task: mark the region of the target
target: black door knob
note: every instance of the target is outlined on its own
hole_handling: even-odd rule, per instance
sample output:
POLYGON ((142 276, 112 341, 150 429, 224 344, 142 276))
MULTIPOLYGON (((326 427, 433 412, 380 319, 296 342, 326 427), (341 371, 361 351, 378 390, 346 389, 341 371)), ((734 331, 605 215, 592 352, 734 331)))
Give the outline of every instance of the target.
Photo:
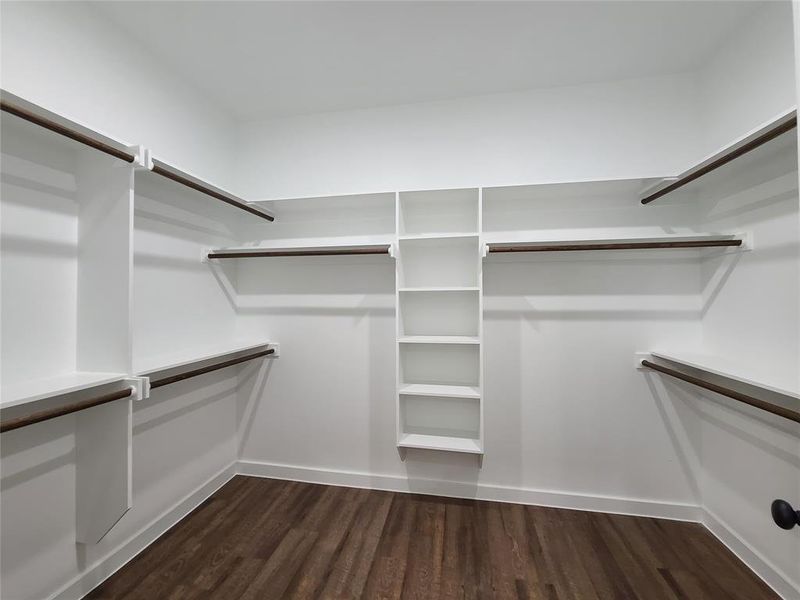
POLYGON ((771 509, 772 518, 777 525, 783 529, 790 530, 796 525, 800 525, 800 511, 795 511, 791 505, 786 501, 781 499, 777 499, 772 502, 771 509))

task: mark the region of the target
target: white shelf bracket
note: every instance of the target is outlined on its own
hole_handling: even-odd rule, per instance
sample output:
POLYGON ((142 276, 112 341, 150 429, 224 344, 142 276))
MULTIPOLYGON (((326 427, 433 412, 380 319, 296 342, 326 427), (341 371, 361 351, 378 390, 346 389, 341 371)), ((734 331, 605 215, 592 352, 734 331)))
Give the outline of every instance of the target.
POLYGON ((388 252, 391 258, 396 259, 397 257, 396 244, 392 242, 389 246, 388 252))
POLYGON ((742 252, 752 251, 754 248, 754 237, 752 231, 745 232, 736 234, 736 238, 741 239, 742 243, 737 249, 742 252))
POLYGON ((213 250, 210 248, 202 248, 201 251, 201 263, 206 264, 210 264, 209 260, 208 255, 213 250))
POLYGON ((640 199, 646 197, 661 188, 665 187, 679 179, 679 176, 671 176, 658 179, 654 181, 650 184, 645 186, 639 191, 639 195, 640 199))
POLYGON ((652 360, 652 355, 648 352, 637 352, 634 354, 635 364, 635 369, 642 370, 647 369, 642 364, 642 360, 652 360))
POLYGON ((144 377, 134 376, 123 379, 124 382, 132 387, 134 391, 132 397, 133 401, 140 401, 149 398, 150 394, 150 384, 149 377, 144 377))
POLYGON ((481 243, 481 258, 486 258, 488 254, 489 249, 489 245, 485 243, 481 243))
POLYGON ((141 145, 130 145, 127 150, 136 156, 135 157, 133 162, 134 170, 140 171, 143 170, 149 170, 149 150, 141 145))

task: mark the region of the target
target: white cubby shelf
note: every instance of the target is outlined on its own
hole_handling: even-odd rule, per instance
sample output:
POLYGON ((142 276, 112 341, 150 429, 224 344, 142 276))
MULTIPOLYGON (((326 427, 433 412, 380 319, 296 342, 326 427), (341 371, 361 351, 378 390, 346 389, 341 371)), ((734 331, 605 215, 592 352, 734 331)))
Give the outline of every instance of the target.
POLYGON ((478 454, 483 454, 483 449, 480 440, 468 438, 451 436, 403 433, 397 445, 402 448, 408 448, 434 450, 478 454))
POLYGON ((480 286, 423 286, 421 287, 399 287, 398 291, 402 293, 427 292, 463 292, 467 291, 472 292, 476 292, 480 291, 480 286))
POLYGON ((439 384, 401 384, 398 391, 400 395, 428 396, 462 398, 480 399, 481 395, 480 389, 476 386, 447 385, 439 384))
POLYGON ((482 250, 480 240, 481 191, 476 189, 397 193, 397 262, 396 266, 397 334, 397 447, 406 448, 479 454, 483 454, 482 347, 482 250))
POLYGON ((431 335, 427 336, 422 335, 404 336, 397 339, 400 344, 447 344, 470 345, 480 344, 480 338, 476 336, 438 335, 431 335))

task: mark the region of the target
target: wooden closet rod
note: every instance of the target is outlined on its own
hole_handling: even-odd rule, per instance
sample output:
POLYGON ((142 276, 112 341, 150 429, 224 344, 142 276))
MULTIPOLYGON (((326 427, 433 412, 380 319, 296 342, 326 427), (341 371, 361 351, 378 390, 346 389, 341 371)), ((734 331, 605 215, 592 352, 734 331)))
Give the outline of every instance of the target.
POLYGON ((674 182, 642 199, 641 203, 645 205, 715 170, 741 156, 761 146, 782 134, 794 129, 797 125, 797 116, 777 125, 751 141, 723 155, 706 165, 679 178, 674 182))
POLYGON ((681 372, 652 362, 645 359, 641 361, 641 365, 659 372, 692 384, 702 388, 728 397, 778 416, 800 423, 800 413, 782 406, 771 403, 716 384, 710 383, 696 377, 681 372))
POLYGON ((27 415, 7 420, 0 422, 0 433, 21 428, 30 425, 73 413, 131 396, 133 389, 129 387, 125 389, 107 393, 94 398, 88 399, 58 407, 37 412, 27 415))
POLYGON ((275 220, 274 216, 250 205, 245 201, 223 193, 212 188, 201 184, 175 172, 167 167, 155 163, 152 167, 152 172, 207 195, 266 220, 271 222, 275 220))
POLYGON ((365 246, 357 248, 325 249, 294 249, 250 251, 228 251, 210 252, 207 257, 211 259, 242 258, 259 257, 281 257, 304 256, 350 255, 365 255, 388 254, 390 245, 378 245, 376 246, 365 246))
POLYGON ((276 350, 273 348, 262 351, 204 367, 196 369, 150 382, 150 388, 153 389, 197 376, 257 358, 273 354, 276 350))
POLYGON ((489 244, 489 253, 536 252, 577 251, 602 250, 662 249, 667 248, 693 248, 716 247, 737 247, 742 245, 742 240, 738 239, 723 240, 676 241, 666 242, 639 242, 617 243, 577 244, 544 244, 517 245, 489 244))
POLYGON ((0 109, 49 130, 93 148, 110 155, 125 161, 131 164, 135 159, 135 155, 113 147, 101 141, 95 139, 79 131, 67 127, 49 119, 45 118, 25 109, 3 100, 0 103, 0 109))

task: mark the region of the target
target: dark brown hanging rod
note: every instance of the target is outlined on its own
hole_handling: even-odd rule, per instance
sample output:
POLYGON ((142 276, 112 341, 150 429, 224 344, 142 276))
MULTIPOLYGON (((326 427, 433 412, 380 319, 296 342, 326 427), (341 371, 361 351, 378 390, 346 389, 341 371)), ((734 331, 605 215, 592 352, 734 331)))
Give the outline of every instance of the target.
POLYGON ((702 388, 728 397, 778 416, 800 423, 800 413, 782 406, 771 403, 716 384, 710 383, 696 377, 681 372, 652 362, 645 359, 641 361, 641 365, 659 372, 692 384, 702 388))
POLYGON ((512 245, 496 244, 489 244, 489 253, 538 252, 609 250, 655 249, 678 248, 730 247, 737 247, 742 245, 742 239, 722 240, 676 241, 666 242, 639 242, 617 243, 575 244, 516 244, 512 245))
POLYGON ((103 142, 95 139, 79 131, 70 128, 3 100, 0 103, 0 109, 49 130, 93 148, 110 155, 125 161, 131 164, 135 159, 135 155, 121 150, 103 142))
POLYGON ((154 164, 152 168, 152 172, 207 195, 266 220, 271 222, 275 220, 274 216, 270 214, 252 206, 245 201, 223 193, 212 188, 201 184, 175 172, 167 167, 158 164, 154 164))
POLYGON ((133 389, 129 387, 125 389, 107 393, 97 397, 50 409, 44 410, 27 415, 7 420, 0 422, 0 433, 17 429, 48 420, 97 406, 131 396, 133 389))
POLYGON ((732 150, 706 165, 679 178, 674 182, 642 199, 641 203, 645 205, 693 181, 751 151, 779 136, 797 127, 797 119, 796 114, 794 117, 773 127, 756 138, 739 147, 732 150))
POLYGON ((150 388, 153 389, 197 376, 217 370, 261 357, 273 354, 275 350, 273 347, 259 352, 232 359, 219 363, 196 369, 150 382, 150 388))
POLYGON ((389 254, 390 245, 376 245, 372 246, 333 248, 321 248, 317 249, 311 248, 285 249, 250 251, 228 251, 210 252, 207 257, 210 259, 243 258, 258 257, 281 257, 304 256, 352 255, 364 255, 389 254))

